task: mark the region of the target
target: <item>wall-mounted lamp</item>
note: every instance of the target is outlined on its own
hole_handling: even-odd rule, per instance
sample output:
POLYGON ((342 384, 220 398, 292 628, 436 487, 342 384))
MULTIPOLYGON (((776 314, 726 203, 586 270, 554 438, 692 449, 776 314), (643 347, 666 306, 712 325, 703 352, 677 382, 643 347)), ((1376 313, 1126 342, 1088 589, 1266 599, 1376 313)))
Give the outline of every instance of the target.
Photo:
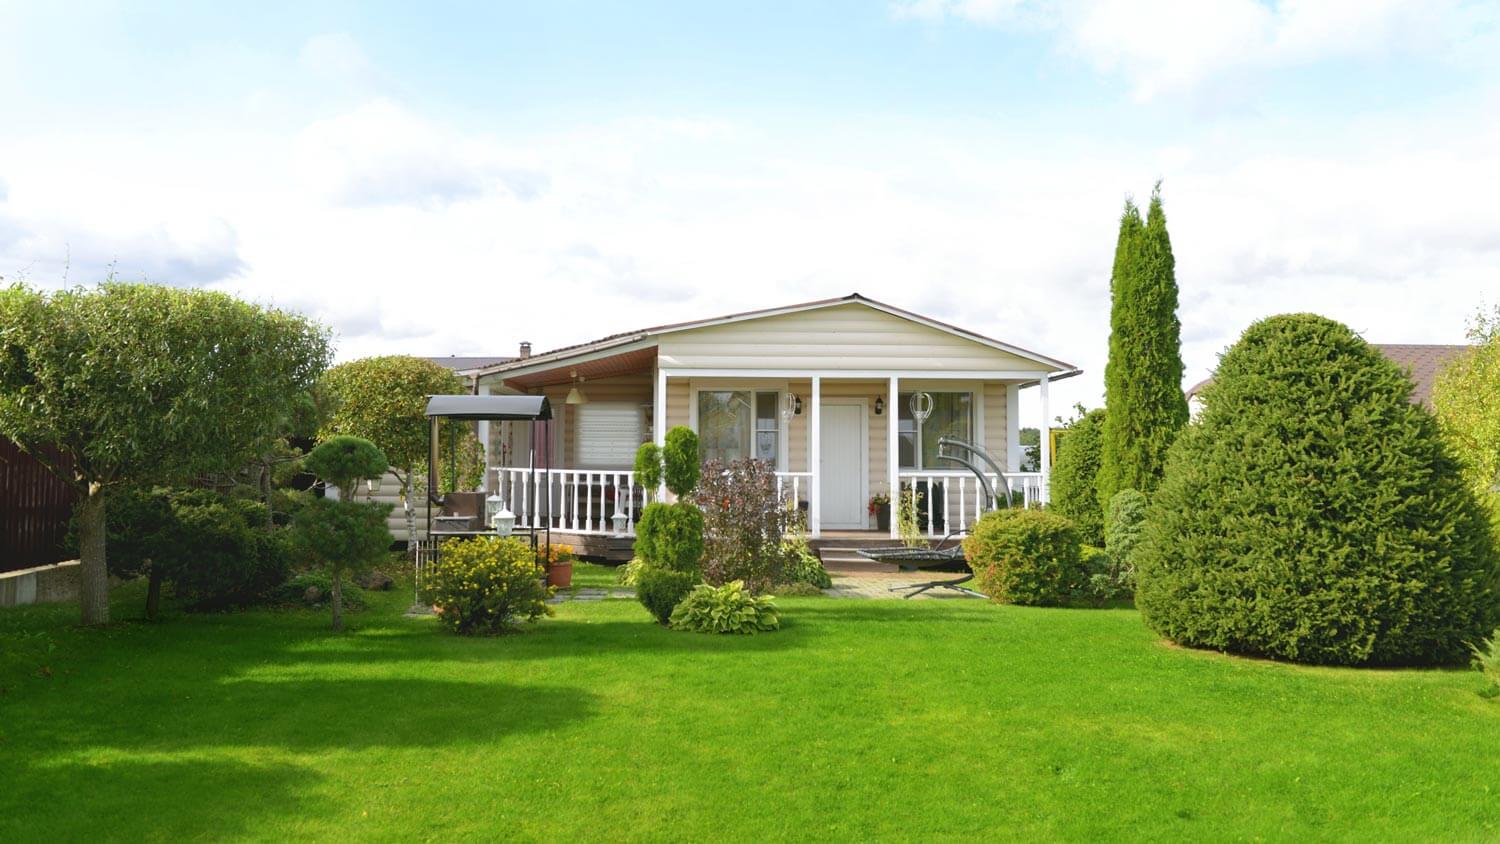
POLYGON ((884 399, 883 397, 876 397, 874 405, 874 409, 875 415, 879 416, 883 414, 885 406, 884 399))
POLYGON ((794 396, 794 415, 801 415, 803 411, 803 402, 800 396, 794 396))

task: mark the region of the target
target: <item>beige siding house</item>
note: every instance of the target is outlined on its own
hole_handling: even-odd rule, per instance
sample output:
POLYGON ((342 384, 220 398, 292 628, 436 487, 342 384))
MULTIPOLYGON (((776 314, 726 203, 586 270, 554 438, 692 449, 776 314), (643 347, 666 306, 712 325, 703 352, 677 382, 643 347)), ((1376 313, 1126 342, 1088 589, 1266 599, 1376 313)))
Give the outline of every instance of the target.
POLYGON ((627 534, 645 496, 631 473, 634 451, 644 441, 662 442, 668 428, 684 424, 699 434, 703 459, 757 457, 774 465, 784 499, 805 509, 810 533, 874 530, 876 521, 868 506, 871 496, 892 493, 893 481, 922 494, 924 528, 935 537, 967 526, 981 509, 980 488, 973 474, 936 455, 940 436, 974 442, 994 455, 1011 490, 1033 503, 1046 501, 1049 467, 1044 455, 1040 473, 1021 473, 1018 406, 1022 390, 1035 389, 1048 419, 1048 384, 1079 372, 1068 363, 856 295, 637 331, 470 370, 477 392, 497 394, 546 394, 553 406, 552 453, 540 456, 548 488, 528 496, 531 425, 506 422, 484 427, 491 465, 486 488, 504 498, 525 525, 542 517, 522 510, 528 501, 550 500, 554 530, 585 535, 627 534))

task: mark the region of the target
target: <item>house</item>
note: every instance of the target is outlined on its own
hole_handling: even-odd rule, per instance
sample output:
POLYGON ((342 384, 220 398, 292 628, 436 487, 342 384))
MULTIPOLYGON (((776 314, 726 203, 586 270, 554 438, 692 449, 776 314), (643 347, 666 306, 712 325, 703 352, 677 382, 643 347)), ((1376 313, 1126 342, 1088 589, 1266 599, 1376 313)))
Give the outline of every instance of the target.
MULTIPOLYGON (((1472 347, 1464 345, 1387 344, 1370 344, 1407 374, 1414 386, 1411 401, 1432 410, 1432 391, 1439 373, 1452 359, 1472 347)), ((1209 377, 1191 386, 1186 392, 1192 414, 1195 418, 1202 409, 1201 392, 1214 381, 1209 377)))
POLYGON ((852 293, 841 297, 614 334, 594 341, 536 354, 524 346, 518 358, 468 370, 477 393, 545 394, 555 417, 538 435, 551 443, 537 455, 548 489, 530 487, 531 424, 482 425, 491 465, 486 485, 515 512, 521 525, 541 525, 545 503, 551 505, 552 530, 580 542, 588 537, 628 533, 645 496, 631 472, 636 449, 645 441, 663 442, 667 429, 683 424, 698 433, 704 460, 756 457, 773 464, 784 500, 805 510, 809 531, 815 538, 829 531, 869 531, 876 525, 867 505, 873 494, 890 492, 893 479, 921 494, 923 530, 938 538, 970 524, 981 510, 980 486, 972 473, 938 457, 938 439, 945 436, 976 442, 995 456, 1011 489, 1033 503, 1046 501, 1050 463, 1044 458, 1037 473, 1020 472, 1019 409, 1022 391, 1036 388, 1044 419, 1050 418, 1048 384, 1080 373, 1068 363, 852 293))

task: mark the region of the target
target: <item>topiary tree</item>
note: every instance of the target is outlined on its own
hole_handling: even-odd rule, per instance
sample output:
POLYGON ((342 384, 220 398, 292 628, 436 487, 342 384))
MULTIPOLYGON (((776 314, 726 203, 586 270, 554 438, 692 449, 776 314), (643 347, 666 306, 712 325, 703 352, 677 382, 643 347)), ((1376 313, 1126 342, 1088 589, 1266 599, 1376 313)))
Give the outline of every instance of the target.
POLYGON ((109 622, 106 518, 109 500, 118 489, 180 484, 203 475, 233 471, 268 450, 296 401, 326 367, 331 356, 327 330, 299 315, 253 305, 216 292, 110 281, 95 287, 43 293, 19 285, 0 291, 0 432, 75 486, 82 496, 77 515, 80 568, 80 611, 85 625, 109 622), (72 468, 64 469, 49 459, 49 446, 71 457, 72 468))
POLYGON ((1069 520, 1054 513, 1032 509, 1007 509, 987 512, 963 541, 965 557, 973 572, 978 590, 999 602, 1043 606, 1063 604, 1086 587, 1088 574, 1081 556, 1081 545, 1076 528, 1069 520))
POLYGON ((1075 523, 1083 542, 1098 546, 1104 545, 1104 518, 1099 499, 1098 482, 1102 445, 1102 428, 1106 412, 1102 408, 1084 412, 1066 430, 1059 443, 1057 458, 1051 474, 1050 508, 1075 523))
POLYGON ((698 438, 689 428, 677 426, 667 432, 664 449, 644 444, 638 451, 635 469, 638 481, 650 489, 663 480, 678 499, 675 503, 654 502, 642 509, 634 547, 636 556, 644 562, 644 570, 638 575, 637 594, 639 599, 661 623, 666 624, 672 608, 663 603, 674 596, 679 599, 701 579, 701 562, 704 550, 704 515, 691 497, 699 476, 698 438), (676 573, 678 577, 647 577, 646 572, 652 569, 676 573))
POLYGON ((334 631, 343 630, 342 578, 345 574, 363 571, 378 563, 386 556, 393 541, 386 520, 391 509, 389 505, 361 502, 351 499, 358 480, 381 477, 389 467, 384 455, 371 441, 351 436, 334 436, 315 447, 303 463, 306 469, 340 490, 343 500, 318 499, 296 514, 292 523, 292 546, 296 555, 305 562, 326 568, 332 580, 331 601, 334 631))
POLYGON ((1121 223, 1111 283, 1111 330, 1105 375, 1106 415, 1103 423, 1097 500, 1100 513, 1119 489, 1134 488, 1148 493, 1155 489, 1163 473, 1167 450, 1189 416, 1181 381, 1184 369, 1180 352, 1180 323, 1177 316, 1178 296, 1175 267, 1158 185, 1153 191, 1147 218, 1143 224, 1135 204, 1127 200, 1121 223))
POLYGON ((1433 390, 1432 399, 1443 432, 1463 464, 1465 476, 1473 492, 1487 507, 1493 524, 1500 530, 1500 306, 1491 313, 1478 312, 1470 325, 1469 338, 1473 346, 1450 363, 1439 373, 1433 390))
MULTIPOLYGON (((427 476, 430 428, 425 412, 429 395, 468 393, 464 380, 444 366, 422 358, 398 355, 365 358, 330 368, 319 384, 319 394, 329 407, 328 418, 319 434, 323 438, 343 434, 364 438, 375 444, 385 455, 400 486, 399 492, 407 525, 407 545, 409 554, 417 543, 415 487, 427 476)), ((471 426, 461 420, 442 420, 439 433, 443 444, 456 439, 455 478, 445 465, 437 468, 446 486, 453 488, 478 486, 484 477, 483 447, 471 426)))
POLYGON ((1409 402, 1412 385, 1402 372, 1345 326, 1314 314, 1295 314, 1258 321, 1223 355, 1200 418, 1189 426, 1173 450, 1165 479, 1149 505, 1143 539, 1135 551, 1138 605, 1151 628, 1181 644, 1327 664, 1434 664, 1465 660, 1469 645, 1494 630, 1497 612, 1497 562, 1485 517, 1429 412, 1409 402))
POLYGON ((689 427, 677 426, 666 432, 664 446, 661 453, 663 461, 663 479, 669 490, 680 499, 686 499, 691 496, 699 481, 701 469, 698 437, 689 427))

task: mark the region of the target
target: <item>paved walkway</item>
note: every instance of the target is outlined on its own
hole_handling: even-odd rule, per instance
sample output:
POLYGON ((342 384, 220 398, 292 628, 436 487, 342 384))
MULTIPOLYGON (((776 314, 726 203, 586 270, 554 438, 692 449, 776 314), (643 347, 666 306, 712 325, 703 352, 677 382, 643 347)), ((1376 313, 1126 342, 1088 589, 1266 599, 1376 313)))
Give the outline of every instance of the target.
MULTIPOLYGON (((854 573, 832 572, 832 588, 823 590, 827 597, 851 599, 903 599, 906 588, 936 580, 952 580, 962 576, 957 573, 901 573, 897 574, 877 573, 854 573)), ((569 601, 596 601, 608 599, 630 599, 635 597, 634 590, 626 587, 606 588, 579 588, 576 592, 560 592, 547 602, 557 604, 569 601)), ((936 588, 914 596, 914 599, 960 599, 981 597, 948 589, 936 588)))

